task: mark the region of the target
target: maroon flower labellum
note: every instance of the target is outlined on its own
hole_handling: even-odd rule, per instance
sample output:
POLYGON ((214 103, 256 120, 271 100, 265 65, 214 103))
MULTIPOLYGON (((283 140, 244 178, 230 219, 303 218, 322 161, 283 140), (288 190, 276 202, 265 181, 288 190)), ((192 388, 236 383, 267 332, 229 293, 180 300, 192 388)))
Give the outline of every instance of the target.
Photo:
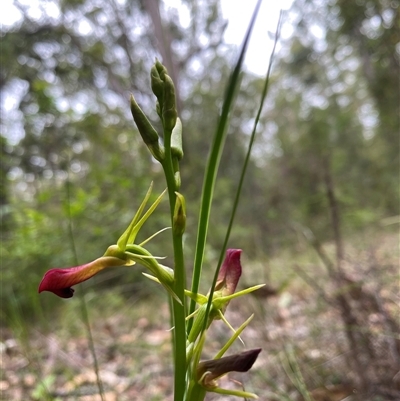
POLYGON ((39 286, 38 292, 49 291, 63 298, 69 298, 73 296, 74 291, 71 287, 87 280, 105 268, 109 267, 126 265, 129 262, 112 256, 103 256, 89 263, 75 267, 60 269, 62 268, 54 268, 46 272, 39 286))

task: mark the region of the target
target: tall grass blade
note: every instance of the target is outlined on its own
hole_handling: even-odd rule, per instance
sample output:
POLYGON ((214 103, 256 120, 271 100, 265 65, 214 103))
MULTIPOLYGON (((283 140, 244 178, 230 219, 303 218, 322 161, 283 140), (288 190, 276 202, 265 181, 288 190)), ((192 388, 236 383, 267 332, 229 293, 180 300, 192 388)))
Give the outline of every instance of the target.
MULTIPOLYGON (((240 78, 240 74, 248 44, 251 34, 262 0, 258 0, 247 30, 243 44, 242 44, 238 59, 229 80, 219 121, 213 140, 210 153, 205 171, 205 175, 203 184, 197 236, 192 285, 191 291, 196 294, 198 291, 208 230, 210 213, 216 178, 226 137, 229 117, 240 78)), ((193 313, 195 307, 195 303, 192 299, 190 306, 189 313, 193 313)), ((191 320, 188 325, 188 332, 190 331, 192 323, 191 320)))
POLYGON ((295 386, 302 396, 305 401, 313 401, 307 389, 303 376, 301 372, 300 367, 297 361, 295 352, 291 343, 285 346, 284 352, 287 359, 287 366, 283 362, 283 366, 289 378, 295 386))
POLYGON ((233 224, 242 189, 245 176, 253 147, 258 124, 267 94, 268 93, 269 81, 272 65, 277 43, 279 37, 282 21, 282 11, 279 17, 275 35, 274 43, 270 58, 268 67, 264 82, 263 90, 261 96, 260 103, 254 124, 242 170, 234 200, 229 223, 220 255, 216 271, 215 272, 210 292, 206 313, 206 319, 207 319, 211 305, 211 303, 220 268, 224 259, 226 250, 233 224))

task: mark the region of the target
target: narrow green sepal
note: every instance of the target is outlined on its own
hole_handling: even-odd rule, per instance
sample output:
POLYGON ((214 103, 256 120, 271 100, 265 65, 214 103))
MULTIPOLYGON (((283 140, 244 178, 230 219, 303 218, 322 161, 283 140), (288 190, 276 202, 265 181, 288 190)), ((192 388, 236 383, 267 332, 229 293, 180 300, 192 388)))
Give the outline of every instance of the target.
POLYGON ((218 387, 207 389, 208 392, 211 392, 219 394, 227 395, 231 395, 244 398, 245 399, 249 398, 250 399, 258 399, 258 397, 256 394, 247 392, 246 391, 238 390, 225 389, 218 387))
MULTIPOLYGON (((233 333, 236 333, 236 331, 233 327, 225 317, 221 310, 218 310, 218 313, 219 317, 225 324, 233 333)), ((245 345, 245 344, 243 340, 239 337, 238 338, 243 345, 244 347, 245 345)))
POLYGON ((187 321, 191 319, 196 316, 197 312, 198 314, 199 309, 196 310, 192 313, 190 315, 186 316, 185 320, 187 321))
POLYGON ((250 323, 254 316, 254 314, 253 314, 236 330, 234 330, 234 334, 231 337, 227 342, 215 356, 214 359, 218 359, 222 357, 225 353, 231 346, 236 339, 240 339, 240 335, 248 325, 250 323))
POLYGON ((234 293, 226 296, 216 297, 214 297, 212 302, 214 307, 217 309, 219 309, 223 308, 226 303, 233 299, 247 294, 257 290, 262 287, 266 285, 264 284, 260 284, 234 293))
POLYGON ((142 271, 142 275, 151 280, 161 285, 161 284, 160 280, 156 277, 147 273, 143 272, 142 271))
POLYGON ((162 229, 152 235, 145 240, 140 243, 138 244, 143 247, 145 244, 154 238, 158 235, 167 230, 171 229, 171 227, 166 227, 162 229))
POLYGON ((145 197, 137 211, 128 227, 118 240, 117 244, 120 249, 124 251, 126 248, 127 244, 133 243, 135 240, 138 232, 145 222, 150 216, 154 211, 161 201, 166 191, 165 189, 162 193, 150 207, 142 217, 142 214, 149 199, 150 198, 153 186, 152 182, 150 186, 145 196, 145 197))
POLYGON ((151 194, 153 186, 153 182, 151 182, 150 186, 142 202, 128 227, 120 237, 117 242, 118 247, 124 252, 128 243, 133 242, 136 236, 134 229, 137 224, 151 194))

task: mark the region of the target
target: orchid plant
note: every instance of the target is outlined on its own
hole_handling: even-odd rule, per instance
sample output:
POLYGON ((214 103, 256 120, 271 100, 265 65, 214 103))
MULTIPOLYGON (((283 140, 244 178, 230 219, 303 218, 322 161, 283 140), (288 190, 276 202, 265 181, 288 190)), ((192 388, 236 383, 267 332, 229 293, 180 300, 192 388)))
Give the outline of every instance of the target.
POLYGON ((198 292, 204 256, 212 196, 221 155, 225 140, 228 120, 238 82, 245 51, 260 4, 259 0, 254 13, 238 61, 231 76, 217 129, 214 138, 205 172, 193 273, 190 290, 186 288, 186 274, 183 244, 183 236, 186 226, 186 204, 184 196, 181 192, 180 163, 183 157, 182 125, 177 113, 174 84, 165 67, 157 60, 151 69, 151 88, 157 99, 156 109, 163 128, 162 139, 134 98, 130 99, 132 115, 143 141, 153 156, 162 166, 168 188, 145 210, 153 189, 152 184, 130 224, 115 244, 108 247, 103 256, 83 265, 63 269, 55 268, 46 272, 39 286, 39 292, 49 291, 63 298, 71 298, 74 293, 73 286, 89 279, 104 269, 119 266, 133 267, 137 263, 148 269, 143 275, 160 284, 171 298, 171 312, 173 347, 174 381, 174 401, 202 401, 208 392, 256 400, 257 395, 241 389, 225 389, 218 386, 218 379, 232 371, 245 372, 251 368, 262 349, 258 348, 224 356, 234 342, 241 339, 240 335, 250 322, 253 316, 249 317, 241 326, 235 329, 226 319, 225 312, 231 300, 245 295, 260 288, 263 284, 235 292, 242 272, 240 249, 227 249, 227 244, 256 130, 268 86, 269 68, 260 105, 239 184, 224 244, 209 293, 204 295, 198 292), (167 192, 169 201, 174 264, 172 268, 159 263, 161 258, 153 255, 144 246, 164 229, 156 233, 142 243, 135 243, 137 235, 144 223, 154 212, 167 192), (207 339, 209 327, 217 320, 222 320, 232 332, 231 336, 211 360, 202 360, 202 352, 207 339))

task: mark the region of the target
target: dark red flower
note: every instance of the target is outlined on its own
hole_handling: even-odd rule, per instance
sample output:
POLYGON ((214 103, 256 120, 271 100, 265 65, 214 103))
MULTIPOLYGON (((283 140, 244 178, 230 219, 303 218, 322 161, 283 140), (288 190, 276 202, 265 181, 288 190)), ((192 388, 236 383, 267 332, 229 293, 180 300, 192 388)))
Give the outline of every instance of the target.
POLYGON ((125 265, 130 262, 111 256, 103 256, 89 263, 74 267, 62 269, 58 268, 51 269, 46 272, 39 286, 38 292, 49 291, 63 298, 69 298, 73 296, 74 290, 70 287, 87 280, 105 268, 109 267, 125 265))
POLYGON ((202 385, 207 388, 213 388, 217 387, 216 379, 232 371, 241 372, 246 372, 251 369, 258 356, 262 348, 258 348, 218 359, 207 360, 199 363, 197 367, 197 378, 202 385))
POLYGON ((221 291, 223 297, 234 293, 240 277, 242 272, 240 258, 242 250, 240 249, 228 249, 226 252, 226 256, 224 261, 219 272, 215 288, 215 291, 221 291))

